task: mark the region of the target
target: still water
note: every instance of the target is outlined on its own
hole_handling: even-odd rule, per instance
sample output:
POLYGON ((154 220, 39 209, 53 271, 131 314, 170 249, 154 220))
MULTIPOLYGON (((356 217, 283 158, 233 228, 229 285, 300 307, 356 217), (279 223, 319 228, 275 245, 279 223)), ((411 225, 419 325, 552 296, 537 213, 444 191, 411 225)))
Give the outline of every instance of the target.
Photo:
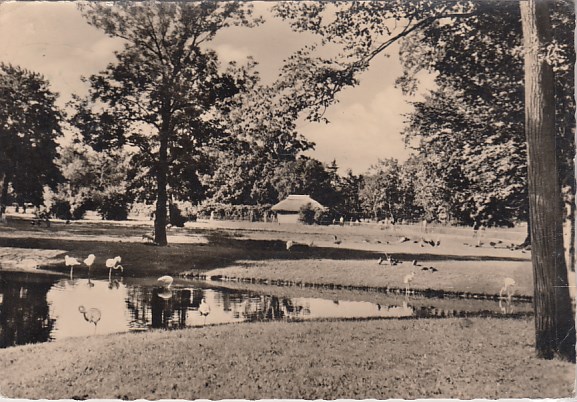
MULTIPOLYGON (((446 301, 436 307, 432 301, 425 305, 403 297, 391 298, 384 304, 346 300, 330 300, 314 297, 281 297, 246 290, 232 289, 205 282, 193 281, 179 282, 168 290, 159 286, 155 279, 118 278, 111 281, 99 279, 65 279, 35 274, 13 273, 0 273, 0 348, 23 344, 42 342, 76 336, 141 331, 159 328, 172 329, 248 321, 286 320, 302 320, 324 318, 338 318, 463 317, 471 315, 485 315, 510 314, 509 307, 495 302, 470 302, 466 305, 447 305, 446 301)), ((525 309, 525 314, 530 308, 529 304, 525 309)))

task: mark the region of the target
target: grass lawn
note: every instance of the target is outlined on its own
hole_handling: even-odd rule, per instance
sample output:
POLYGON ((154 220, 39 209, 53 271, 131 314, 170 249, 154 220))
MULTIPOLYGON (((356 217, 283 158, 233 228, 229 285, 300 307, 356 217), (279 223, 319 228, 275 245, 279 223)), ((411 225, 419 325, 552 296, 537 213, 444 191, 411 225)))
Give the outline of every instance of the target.
POLYGON ((320 399, 349 398, 355 399, 420 398, 559 398, 572 396, 576 366, 565 362, 538 360, 533 355, 533 323, 525 320, 481 319, 468 320, 446 319, 442 320, 400 320, 238 324, 177 331, 76 338, 49 343, 0 350, 0 363, 4 369, 0 382, 1 392, 4 397, 64 399, 76 398, 165 399, 279 398, 320 399))

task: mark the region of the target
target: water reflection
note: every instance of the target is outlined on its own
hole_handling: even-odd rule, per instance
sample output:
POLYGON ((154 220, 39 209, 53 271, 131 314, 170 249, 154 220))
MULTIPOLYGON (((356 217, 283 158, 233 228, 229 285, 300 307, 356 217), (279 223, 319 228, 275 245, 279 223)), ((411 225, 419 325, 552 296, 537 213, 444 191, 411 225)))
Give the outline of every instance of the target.
POLYGON ((50 339, 50 335, 53 330, 55 319, 50 316, 46 295, 53 285, 54 280, 38 280, 33 275, 17 273, 10 275, 10 280, 6 280, 4 275, 0 275, 0 348, 29 343, 44 342, 50 339))
MULTIPOLYGON (((412 297, 386 296, 380 304, 361 301, 340 300, 309 297, 280 297, 243 290, 214 287, 202 282, 187 282, 168 288, 151 279, 113 278, 109 280, 84 278, 58 279, 47 276, 12 273, 1 273, 0 278, 0 347, 86 335, 148 330, 153 328, 172 329, 248 321, 290 320, 303 320, 321 318, 347 319, 376 317, 381 318, 410 318, 483 316, 514 313, 511 301, 445 301, 412 297)), ((530 312, 532 306, 526 305, 520 308, 520 313, 530 312)))

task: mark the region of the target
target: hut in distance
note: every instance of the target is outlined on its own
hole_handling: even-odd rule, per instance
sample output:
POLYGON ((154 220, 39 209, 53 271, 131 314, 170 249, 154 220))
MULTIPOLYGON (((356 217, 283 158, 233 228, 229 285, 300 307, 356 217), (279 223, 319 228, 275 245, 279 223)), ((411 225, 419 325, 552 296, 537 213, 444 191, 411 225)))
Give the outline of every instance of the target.
POLYGON ((286 223, 299 223, 299 213, 302 207, 310 204, 313 209, 326 210, 324 206, 312 198, 308 195, 289 195, 287 198, 272 206, 271 210, 277 214, 277 219, 279 224, 286 223))

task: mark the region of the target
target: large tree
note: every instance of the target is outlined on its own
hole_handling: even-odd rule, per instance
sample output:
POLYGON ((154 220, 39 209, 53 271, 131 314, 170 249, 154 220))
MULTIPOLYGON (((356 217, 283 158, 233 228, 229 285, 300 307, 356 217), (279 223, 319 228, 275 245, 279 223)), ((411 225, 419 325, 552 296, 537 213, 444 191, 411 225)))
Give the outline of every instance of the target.
POLYGON ((150 2, 120 2, 112 5, 101 3, 88 3, 80 7, 89 24, 103 30, 110 36, 124 40, 124 49, 115 53, 115 60, 104 71, 89 78, 90 88, 88 98, 77 101, 78 112, 74 120, 88 143, 98 150, 129 145, 137 148, 142 156, 140 162, 154 179, 155 217, 155 243, 166 246, 167 203, 169 198, 168 187, 184 182, 195 183, 195 178, 176 176, 181 174, 190 176, 196 173, 190 169, 207 147, 217 144, 228 134, 216 118, 218 109, 224 107, 224 100, 241 91, 243 87, 254 85, 255 76, 242 67, 232 65, 224 71, 220 66, 216 53, 207 47, 218 31, 232 25, 253 25, 250 5, 234 2, 192 2, 188 3, 150 2))
POLYGON ((536 349, 540 357, 551 358, 557 355, 575 362, 575 325, 569 293, 566 267, 563 249, 562 222, 562 204, 557 160, 555 118, 555 83, 552 62, 548 58, 548 49, 553 43, 549 1, 528 0, 521 3, 521 9, 524 39, 525 57, 525 125, 527 141, 530 215, 531 224, 533 273, 535 285, 534 296, 534 304, 536 320, 536 349))
MULTIPOLYGON (((447 68, 460 69, 459 46, 453 46, 452 36, 440 41, 438 33, 448 26, 454 26, 461 34, 453 36, 457 41, 465 39, 473 46, 483 47, 486 43, 475 27, 478 18, 490 8, 500 6, 497 2, 422 1, 408 2, 399 0, 387 2, 321 3, 306 4, 280 3, 276 8, 278 15, 289 20, 296 31, 312 31, 320 35, 321 42, 342 46, 342 52, 335 58, 319 57, 313 46, 302 50, 287 60, 285 75, 288 81, 301 81, 305 84, 293 85, 295 98, 302 99, 312 107, 308 118, 321 119, 325 108, 335 103, 335 95, 344 88, 358 84, 358 74, 369 68, 373 59, 382 54, 395 42, 411 35, 429 32, 436 39, 434 47, 427 53, 419 55, 421 61, 436 60, 436 51, 444 52, 447 44, 451 51, 447 68)), ((545 55, 554 54, 550 32, 548 5, 546 1, 521 1, 524 11, 526 92, 526 107, 525 112, 529 167, 530 219, 533 245, 537 247, 534 255, 537 337, 536 347, 539 356, 550 358, 555 355, 574 360, 575 335, 570 299, 565 295, 567 282, 559 222, 561 215, 559 208, 561 197, 555 162, 558 155, 554 146, 555 130, 554 84, 550 62, 545 56, 535 57, 536 52, 545 55), (532 104, 534 94, 538 99, 547 98, 542 105, 532 104), (547 198, 542 198, 544 190, 548 191, 547 198), (547 185, 541 184, 541 180, 548 180, 547 185)), ((483 58, 487 63, 474 77, 471 95, 485 102, 491 94, 489 82, 493 77, 490 58, 483 58)), ((511 51, 507 46, 512 42, 505 37, 494 47, 495 55, 502 51, 511 51)), ((507 73, 502 77, 494 76, 499 82, 507 82, 507 73)))
POLYGON ((54 188, 61 178, 55 162, 57 155, 57 138, 62 135, 61 128, 62 114, 55 104, 57 95, 51 91, 45 78, 38 74, 16 66, 2 63, 0 67, 0 100, 3 106, 0 110, 0 217, 4 212, 9 188, 12 187, 12 196, 23 202, 31 202, 38 206, 42 203, 43 186, 48 185, 54 188))

